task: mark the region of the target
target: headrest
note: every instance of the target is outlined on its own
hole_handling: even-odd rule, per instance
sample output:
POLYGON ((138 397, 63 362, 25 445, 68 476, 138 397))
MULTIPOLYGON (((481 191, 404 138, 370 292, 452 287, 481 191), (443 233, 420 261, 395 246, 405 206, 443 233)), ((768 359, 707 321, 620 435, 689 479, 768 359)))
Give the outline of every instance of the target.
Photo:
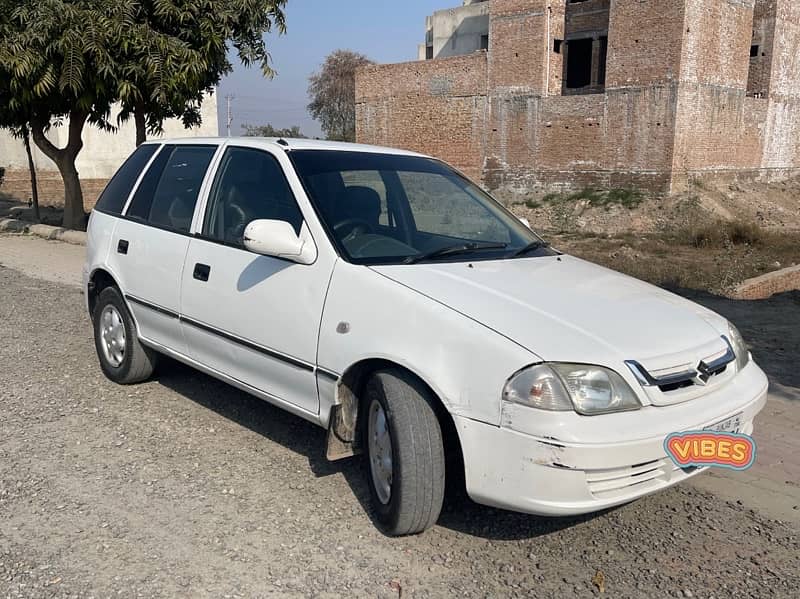
POLYGON ((346 192, 344 204, 338 212, 343 216, 349 218, 358 218, 372 222, 377 222, 381 213, 381 201, 379 193, 372 188, 361 186, 352 186, 346 188, 346 192))

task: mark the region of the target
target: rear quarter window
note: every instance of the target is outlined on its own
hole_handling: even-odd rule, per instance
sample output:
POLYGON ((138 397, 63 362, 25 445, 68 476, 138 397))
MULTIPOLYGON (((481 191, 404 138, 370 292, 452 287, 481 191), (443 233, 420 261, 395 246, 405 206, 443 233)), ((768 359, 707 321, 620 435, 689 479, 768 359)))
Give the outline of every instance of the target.
POLYGON ((138 147, 123 164, 108 183, 95 205, 95 209, 104 212, 114 214, 121 214, 127 200, 140 174, 160 146, 156 144, 146 144, 138 147))
POLYGON ((184 233, 188 232, 201 185, 217 147, 210 145, 166 145, 153 162, 138 188, 127 211, 127 216, 154 226, 184 233))

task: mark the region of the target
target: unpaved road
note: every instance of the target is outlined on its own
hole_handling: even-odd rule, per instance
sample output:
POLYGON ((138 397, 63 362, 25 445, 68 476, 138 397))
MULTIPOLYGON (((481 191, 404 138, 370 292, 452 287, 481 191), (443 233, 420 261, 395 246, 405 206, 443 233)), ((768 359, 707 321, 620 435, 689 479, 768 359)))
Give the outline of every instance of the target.
MULTIPOLYGON (((98 368, 79 288, 0 269, 0 597, 108 597, 399 596, 497 596, 584 597, 600 594, 591 579, 601 570, 607 597, 793 597, 800 586, 800 531, 796 523, 776 520, 733 500, 728 502, 688 484, 591 518, 547 520, 480 507, 459 495, 451 496, 438 526, 422 535, 403 539, 386 538, 370 522, 367 491, 357 459, 330 465, 324 458, 324 431, 175 362, 164 363, 151 383, 121 388, 104 379, 98 368)), ((778 469, 783 472, 797 462, 796 453, 778 469)), ((794 399, 779 404, 797 410, 794 399)))

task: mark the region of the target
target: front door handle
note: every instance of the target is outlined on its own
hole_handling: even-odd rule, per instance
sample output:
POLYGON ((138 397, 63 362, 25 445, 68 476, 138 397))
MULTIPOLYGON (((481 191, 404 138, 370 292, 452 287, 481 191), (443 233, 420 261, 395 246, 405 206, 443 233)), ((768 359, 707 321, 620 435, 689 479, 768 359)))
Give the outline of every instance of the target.
POLYGON ((129 248, 129 244, 128 240, 120 239, 118 243, 117 249, 118 253, 123 254, 127 254, 129 248))
POLYGON ((196 263, 194 267, 193 275, 194 279, 201 281, 207 282, 209 280, 210 272, 210 266, 205 264, 200 263, 196 263))

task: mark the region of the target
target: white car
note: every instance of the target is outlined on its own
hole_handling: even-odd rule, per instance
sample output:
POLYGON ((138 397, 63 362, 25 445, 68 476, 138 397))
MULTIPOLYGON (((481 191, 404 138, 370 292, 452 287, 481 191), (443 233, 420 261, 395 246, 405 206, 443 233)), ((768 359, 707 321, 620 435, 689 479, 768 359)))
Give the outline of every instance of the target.
POLYGON ((438 159, 393 149, 305 140, 231 138, 160 141, 140 145, 109 183, 91 215, 84 280, 101 368, 110 379, 128 385, 149 378, 159 353, 168 355, 328 429, 329 459, 364 453, 376 515, 390 534, 417 533, 435 524, 442 507, 446 476, 463 477, 469 497, 480 503, 534 514, 554 516, 586 513, 621 504, 677 483, 701 470, 678 468, 665 453, 664 440, 669 433, 706 428, 752 433, 754 417, 764 406, 768 382, 733 325, 711 311, 658 288, 555 250, 473 183, 438 159))

